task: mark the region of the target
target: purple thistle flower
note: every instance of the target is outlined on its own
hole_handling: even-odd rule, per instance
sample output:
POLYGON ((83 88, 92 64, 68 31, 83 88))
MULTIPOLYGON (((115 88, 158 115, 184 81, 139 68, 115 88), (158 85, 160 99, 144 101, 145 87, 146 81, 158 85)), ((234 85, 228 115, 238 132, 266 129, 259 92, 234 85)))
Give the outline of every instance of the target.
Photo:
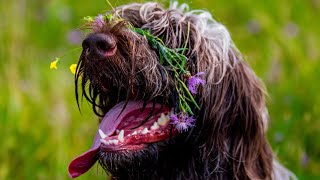
POLYGON ((188 81, 188 88, 193 95, 197 94, 197 89, 200 84, 203 85, 207 82, 206 81, 198 77, 199 76, 205 74, 204 72, 200 72, 196 74, 195 75, 190 77, 188 81))
POLYGON ((96 18, 94 22, 93 29, 93 31, 100 31, 103 27, 105 24, 104 20, 104 16, 100 14, 96 17, 96 18))
POLYGON ((187 114, 183 113, 179 113, 178 115, 173 114, 170 116, 171 122, 171 124, 175 125, 176 128, 180 133, 188 131, 189 128, 193 127, 195 123, 195 119, 191 116, 190 118, 187 114))

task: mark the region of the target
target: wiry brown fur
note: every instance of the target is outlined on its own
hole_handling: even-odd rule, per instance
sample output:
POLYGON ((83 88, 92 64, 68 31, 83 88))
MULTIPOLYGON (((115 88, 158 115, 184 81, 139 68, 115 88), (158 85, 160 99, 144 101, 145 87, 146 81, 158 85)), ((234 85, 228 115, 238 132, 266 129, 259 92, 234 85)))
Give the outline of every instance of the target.
MULTIPOLYGON (((116 41, 117 51, 115 55, 104 59, 87 59, 84 55, 86 51, 85 47, 80 59, 76 77, 76 90, 78 98, 78 83, 80 83, 83 94, 92 104, 95 113, 102 116, 113 106, 120 101, 135 100, 152 101, 175 107, 177 105, 175 87, 176 80, 172 76, 172 71, 168 65, 159 63, 159 56, 145 38, 131 30, 128 25, 148 30, 155 36, 160 37, 169 48, 182 48, 187 42, 187 50, 185 54, 188 58, 188 68, 191 73, 206 72, 206 84, 200 88, 196 100, 201 107, 200 111, 195 110, 197 119, 195 127, 188 132, 180 134, 167 141, 151 144, 143 151, 135 152, 126 151, 115 153, 100 152, 100 163, 114 178, 125 179, 242 179, 274 179, 274 156, 265 136, 263 114, 265 109, 264 86, 247 64, 243 60, 241 55, 230 40, 223 42, 224 30, 207 33, 205 28, 201 29, 200 17, 195 13, 186 15, 176 9, 167 10, 155 3, 146 4, 133 4, 116 8, 113 12, 114 17, 120 17, 125 20, 116 23, 107 21, 103 28, 92 27, 96 33, 104 33, 109 35, 116 41)), ((221 25, 213 21, 213 25, 221 25)))

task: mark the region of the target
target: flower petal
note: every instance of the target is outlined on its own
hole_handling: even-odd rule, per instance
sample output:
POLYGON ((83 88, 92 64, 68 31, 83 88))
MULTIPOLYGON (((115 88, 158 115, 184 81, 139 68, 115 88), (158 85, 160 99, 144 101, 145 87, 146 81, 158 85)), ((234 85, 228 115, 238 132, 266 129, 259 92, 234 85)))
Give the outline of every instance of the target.
POLYGON ((192 115, 190 117, 185 113, 180 113, 177 115, 173 114, 170 116, 171 122, 172 120, 171 124, 174 124, 177 131, 181 133, 184 132, 188 131, 189 129, 190 128, 194 126, 195 120, 192 115))
POLYGON ((179 123, 179 119, 177 115, 173 114, 170 116, 170 120, 172 121, 172 125, 173 124, 179 123))
POLYGON ((77 73, 76 72, 77 66, 77 64, 72 64, 72 66, 71 64, 69 68, 71 72, 73 74, 77 73))
POLYGON ((105 24, 104 20, 104 16, 100 14, 100 15, 97 16, 94 22, 93 29, 95 31, 100 31, 103 27, 105 24))
POLYGON ((202 79, 197 76, 202 75, 205 73, 203 72, 198 72, 198 73, 190 77, 188 83, 188 88, 193 95, 195 95, 197 93, 197 89, 200 84, 203 85, 205 84, 205 80, 202 79))
POLYGON ((51 62, 50 65, 50 69, 57 69, 57 64, 59 60, 59 58, 55 58, 55 61, 51 62))

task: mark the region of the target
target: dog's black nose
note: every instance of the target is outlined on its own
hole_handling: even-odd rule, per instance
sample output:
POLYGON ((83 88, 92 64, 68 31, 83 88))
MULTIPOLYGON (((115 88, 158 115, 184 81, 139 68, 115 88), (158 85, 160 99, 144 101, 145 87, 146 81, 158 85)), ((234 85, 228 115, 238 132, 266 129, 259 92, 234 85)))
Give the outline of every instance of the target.
POLYGON ((103 59, 107 57, 112 56, 116 53, 116 42, 115 38, 111 35, 109 35, 101 33, 93 33, 95 34, 90 34, 86 37, 82 43, 83 50, 85 51, 85 55, 86 55, 88 59, 103 59))

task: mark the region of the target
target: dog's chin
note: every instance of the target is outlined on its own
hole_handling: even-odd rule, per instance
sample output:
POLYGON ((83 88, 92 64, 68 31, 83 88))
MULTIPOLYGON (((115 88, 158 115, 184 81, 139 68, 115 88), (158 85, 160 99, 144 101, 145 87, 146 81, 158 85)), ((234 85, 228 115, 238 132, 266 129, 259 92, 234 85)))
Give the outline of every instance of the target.
POLYGON ((133 150, 126 150, 124 149, 120 151, 107 152, 100 149, 99 156, 99 162, 106 172, 111 174, 114 178, 122 178, 127 179, 129 176, 134 177, 140 177, 139 173, 144 172, 143 176, 154 172, 156 168, 156 163, 158 162, 159 152, 161 148, 159 148, 159 144, 163 144, 165 142, 160 142, 156 143, 144 144, 142 148, 133 150))

